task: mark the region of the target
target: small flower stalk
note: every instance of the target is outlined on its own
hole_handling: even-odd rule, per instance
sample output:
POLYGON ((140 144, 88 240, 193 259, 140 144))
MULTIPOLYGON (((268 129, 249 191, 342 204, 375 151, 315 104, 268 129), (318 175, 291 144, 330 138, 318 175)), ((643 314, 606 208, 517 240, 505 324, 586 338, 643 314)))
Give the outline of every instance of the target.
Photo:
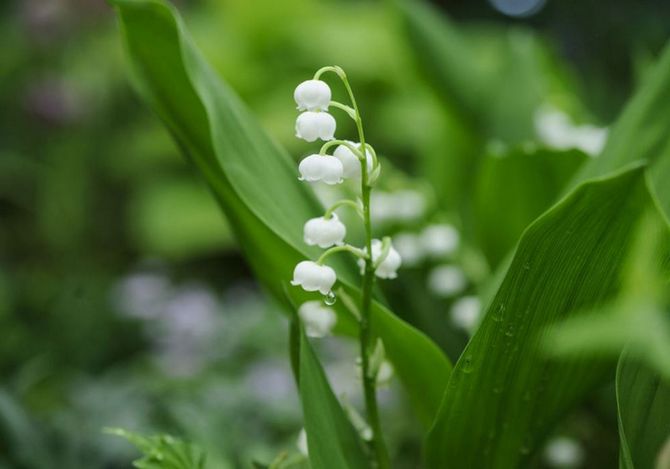
MULTIPOLYGON (((372 239, 371 192, 381 172, 381 167, 374 148, 366 142, 361 115, 345 72, 338 66, 329 66, 318 70, 312 79, 300 83, 295 89, 294 97, 299 114, 295 124, 296 136, 308 142, 325 141, 319 151, 302 159, 298 167, 300 181, 333 185, 349 180, 360 186, 360 200, 339 200, 322 215, 306 221, 303 230, 304 242, 310 246, 317 246, 326 250, 316 261, 306 260, 299 262, 295 267, 291 284, 310 292, 318 292, 325 296, 324 303, 331 305, 334 300, 333 288, 337 281, 336 271, 325 263, 327 258, 337 253, 346 252, 356 257, 362 277, 362 290, 359 321, 360 367, 369 427, 371 431, 370 444, 375 466, 381 469, 389 468, 390 464, 380 425, 375 387, 391 379, 392 367, 388 362, 380 361, 378 341, 372 334, 370 327, 370 315, 372 299, 372 289, 375 279, 395 279, 402 262, 400 255, 393 246, 390 238, 372 239), (347 206, 360 216, 365 234, 365 245, 358 247, 345 243, 347 228, 334 211, 347 206), (341 111, 355 122, 359 141, 336 139, 337 124, 329 109, 341 111), (327 73, 335 74, 344 86, 351 103, 345 104, 332 100, 331 87, 320 77, 327 73)), ((309 301, 300 306, 298 313, 308 335, 312 337, 322 337, 329 334, 336 321, 335 312, 316 301, 309 301)))

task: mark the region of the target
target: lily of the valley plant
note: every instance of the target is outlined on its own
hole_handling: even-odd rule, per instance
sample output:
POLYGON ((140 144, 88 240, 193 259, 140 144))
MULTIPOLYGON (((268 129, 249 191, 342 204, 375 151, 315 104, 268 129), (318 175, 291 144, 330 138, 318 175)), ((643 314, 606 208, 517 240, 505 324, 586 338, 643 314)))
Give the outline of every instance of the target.
MULTIPOLYGON (((371 359, 378 346, 372 343, 370 328, 370 312, 375 276, 384 279, 394 279, 401 264, 400 254, 392 247, 390 238, 372 239, 372 233, 370 196, 381 169, 375 150, 365 139, 364 128, 360 112, 345 72, 338 66, 328 66, 317 71, 313 79, 301 83, 295 90, 294 97, 300 114, 296 121, 296 136, 312 143, 318 139, 325 141, 318 153, 307 156, 299 163, 300 181, 319 182, 331 185, 340 183, 347 179, 360 180, 360 200, 340 200, 327 209, 323 216, 308 220, 304 227, 304 243, 327 249, 316 261, 306 260, 297 264, 294 270, 292 284, 310 292, 318 291, 325 296, 325 304, 332 304, 334 297, 332 289, 337 279, 336 271, 324 263, 328 257, 339 252, 348 252, 356 257, 362 274, 362 291, 359 322, 360 366, 368 423, 371 430, 370 442, 377 468, 390 468, 389 459, 381 429, 375 388, 380 374, 388 374, 389 363, 371 359), (347 230, 334 211, 341 207, 350 207, 361 217, 365 235, 365 246, 358 247, 345 243, 347 230), (356 124, 359 143, 335 139, 336 121, 328 111, 332 107, 344 111, 356 124), (326 72, 334 73, 342 81, 350 99, 350 105, 331 100, 331 88, 319 78, 326 72), (332 155, 327 152, 334 148, 332 155)), ((299 316, 305 325, 308 335, 318 337, 325 335, 335 322, 334 313, 318 303, 308 302, 299 307, 299 316)))

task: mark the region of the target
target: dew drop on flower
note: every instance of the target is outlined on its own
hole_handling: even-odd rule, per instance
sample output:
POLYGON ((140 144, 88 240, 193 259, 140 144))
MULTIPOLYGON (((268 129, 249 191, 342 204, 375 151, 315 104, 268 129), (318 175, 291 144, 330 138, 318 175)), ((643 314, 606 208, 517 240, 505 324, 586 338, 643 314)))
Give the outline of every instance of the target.
POLYGON ((330 291, 329 293, 325 295, 324 299, 324 303, 329 306, 331 306, 335 304, 336 302, 336 296, 334 292, 330 291))

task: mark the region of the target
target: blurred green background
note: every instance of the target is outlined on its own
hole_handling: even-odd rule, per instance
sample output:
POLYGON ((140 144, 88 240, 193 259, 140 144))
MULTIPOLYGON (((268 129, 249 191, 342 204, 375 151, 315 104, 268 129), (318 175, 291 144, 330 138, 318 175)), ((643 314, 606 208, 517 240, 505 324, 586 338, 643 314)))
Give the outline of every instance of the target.
MULTIPOLYGON (((251 459, 271 460, 280 449, 293 449, 302 423, 286 351, 286 324, 278 308, 261 295, 207 187, 183 160, 159 121, 139 101, 132 89, 112 9, 100 0, 23 0, 1 2, 0 22, 4 35, 0 48, 0 468, 58 468, 127 467, 135 452, 125 441, 101 432, 103 427, 121 427, 144 432, 169 432, 199 443, 219 467, 249 467, 251 459)), ((407 28, 390 1, 300 0, 204 0, 176 2, 201 50, 258 116, 267 131, 297 157, 311 148, 293 137, 295 113, 292 89, 322 65, 337 64, 346 69, 361 102, 370 140, 387 159, 382 191, 409 191, 422 197, 420 216, 387 220, 380 227, 396 234, 416 233, 431 223, 449 222, 459 228, 464 243, 452 262, 464 271, 469 283, 452 296, 430 286, 435 261, 410 262, 388 297, 397 312, 429 334, 456 358, 468 336, 448 321, 447 312, 456 299, 482 291, 489 275, 510 249, 478 215, 485 214, 494 226, 496 207, 468 195, 480 155, 531 151, 538 145, 556 146, 579 159, 585 155, 544 135, 536 113, 547 106, 558 109, 576 125, 609 126, 670 33, 670 4, 661 0, 629 1, 458 0, 435 2, 450 18, 454 34, 469 45, 460 58, 465 69, 483 70, 481 86, 491 91, 471 116, 467 104, 474 100, 436 87, 421 49, 412 46, 407 28), (436 315, 412 315, 415 310, 436 310, 436 315)), ((616 417, 605 410, 612 391, 607 389, 564 423, 574 428, 597 465, 584 462, 584 467, 613 467, 616 463, 616 417)), ((404 409, 393 387, 382 395, 390 432, 407 466, 414 468, 419 442, 407 436, 404 409)), ((328 372, 355 402, 354 350, 345 341, 329 340, 322 344, 328 372)), ((514 241, 523 225, 505 235, 514 241)))

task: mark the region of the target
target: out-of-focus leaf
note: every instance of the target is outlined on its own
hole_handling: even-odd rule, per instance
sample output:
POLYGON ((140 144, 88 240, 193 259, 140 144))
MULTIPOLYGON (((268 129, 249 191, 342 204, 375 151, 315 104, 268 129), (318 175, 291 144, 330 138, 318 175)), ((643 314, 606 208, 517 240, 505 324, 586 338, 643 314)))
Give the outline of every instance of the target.
MULTIPOLYGON (((172 8, 158 0, 115 0, 127 48, 135 75, 135 81, 142 95, 162 119, 184 152, 204 176, 224 211, 244 253, 260 281, 288 307, 282 283, 291 278, 293 268, 300 260, 317 257, 319 250, 305 246, 302 237, 302 226, 306 220, 323 212, 308 185, 298 182, 296 165, 284 151, 272 142, 230 88, 217 77, 193 45, 180 18, 172 8)), ((441 394, 451 369, 449 361, 429 339, 380 306, 376 304, 372 310, 372 326, 381 336, 392 361, 401 360, 397 367, 398 374, 424 423, 429 422, 440 403, 429 399, 441 394), (417 366, 402 366, 413 359, 417 366)), ((352 295, 356 294, 354 266, 331 257, 342 287, 352 295)), ((355 329, 355 323, 341 301, 337 303, 339 328, 350 333, 355 329)), ((292 287, 288 293, 297 304, 312 296, 292 287)))
POLYGON ((667 182, 670 178, 670 115, 667 111, 670 106, 670 43, 666 47, 657 63, 646 75, 637 92, 627 105, 611 131, 602 154, 582 167, 575 177, 573 185, 589 178, 604 175, 621 168, 635 160, 642 159, 648 161, 654 190, 665 213, 670 215, 670 186, 667 182))
POLYGON ((616 386, 621 452, 620 467, 627 469, 643 469, 647 468, 668 469, 668 461, 661 463, 661 454, 663 447, 670 439, 670 381, 662 379, 659 375, 633 358, 629 353, 624 352, 619 361, 616 378, 616 386))
POLYGON ((550 362, 540 349, 544 335, 553 323, 599 305, 612 298, 619 288, 622 266, 634 237, 635 228, 644 212, 654 206, 648 193, 642 167, 635 167, 614 176, 586 182, 530 225, 524 233, 505 277, 487 310, 487 314, 452 372, 438 417, 427 439, 427 467, 494 468, 519 467, 561 415, 603 379, 608 367, 585 355, 564 363, 550 362))
POLYGON ((126 439, 135 446, 143 453, 143 457, 133 462, 134 467, 141 469, 204 469, 206 457, 202 451, 194 445, 168 435, 161 435, 148 437, 121 429, 108 429, 107 432, 114 435, 120 436, 126 439))
POLYGON ((323 370, 305 334, 301 330, 300 349, 300 396, 303 409, 308 445, 310 462, 313 469, 350 468, 368 469, 369 466, 362 441, 335 396, 330 386, 323 370))
POLYGON ((131 210, 130 221, 131 231, 140 249, 149 256, 156 255, 160 257, 177 259, 228 248, 234 245, 230 229, 221 215, 218 207, 206 189, 202 185, 186 180, 167 179, 144 185, 136 196, 131 210))
POLYGON ((497 266, 513 247, 526 227, 554 202, 574 173, 588 157, 579 151, 555 151, 544 149, 527 149, 522 145, 501 154, 491 153, 482 160, 475 187, 474 223, 478 239, 481 247, 493 267, 497 266))
POLYGON ((487 137, 496 137, 512 144, 534 137, 534 114, 551 90, 557 87, 557 80, 548 73, 548 67, 551 61, 547 53, 532 33, 521 29, 491 30, 478 30, 471 37, 456 26, 441 12, 427 2, 414 0, 395 0, 406 26, 415 54, 442 95, 448 102, 457 106, 468 120, 487 137))

